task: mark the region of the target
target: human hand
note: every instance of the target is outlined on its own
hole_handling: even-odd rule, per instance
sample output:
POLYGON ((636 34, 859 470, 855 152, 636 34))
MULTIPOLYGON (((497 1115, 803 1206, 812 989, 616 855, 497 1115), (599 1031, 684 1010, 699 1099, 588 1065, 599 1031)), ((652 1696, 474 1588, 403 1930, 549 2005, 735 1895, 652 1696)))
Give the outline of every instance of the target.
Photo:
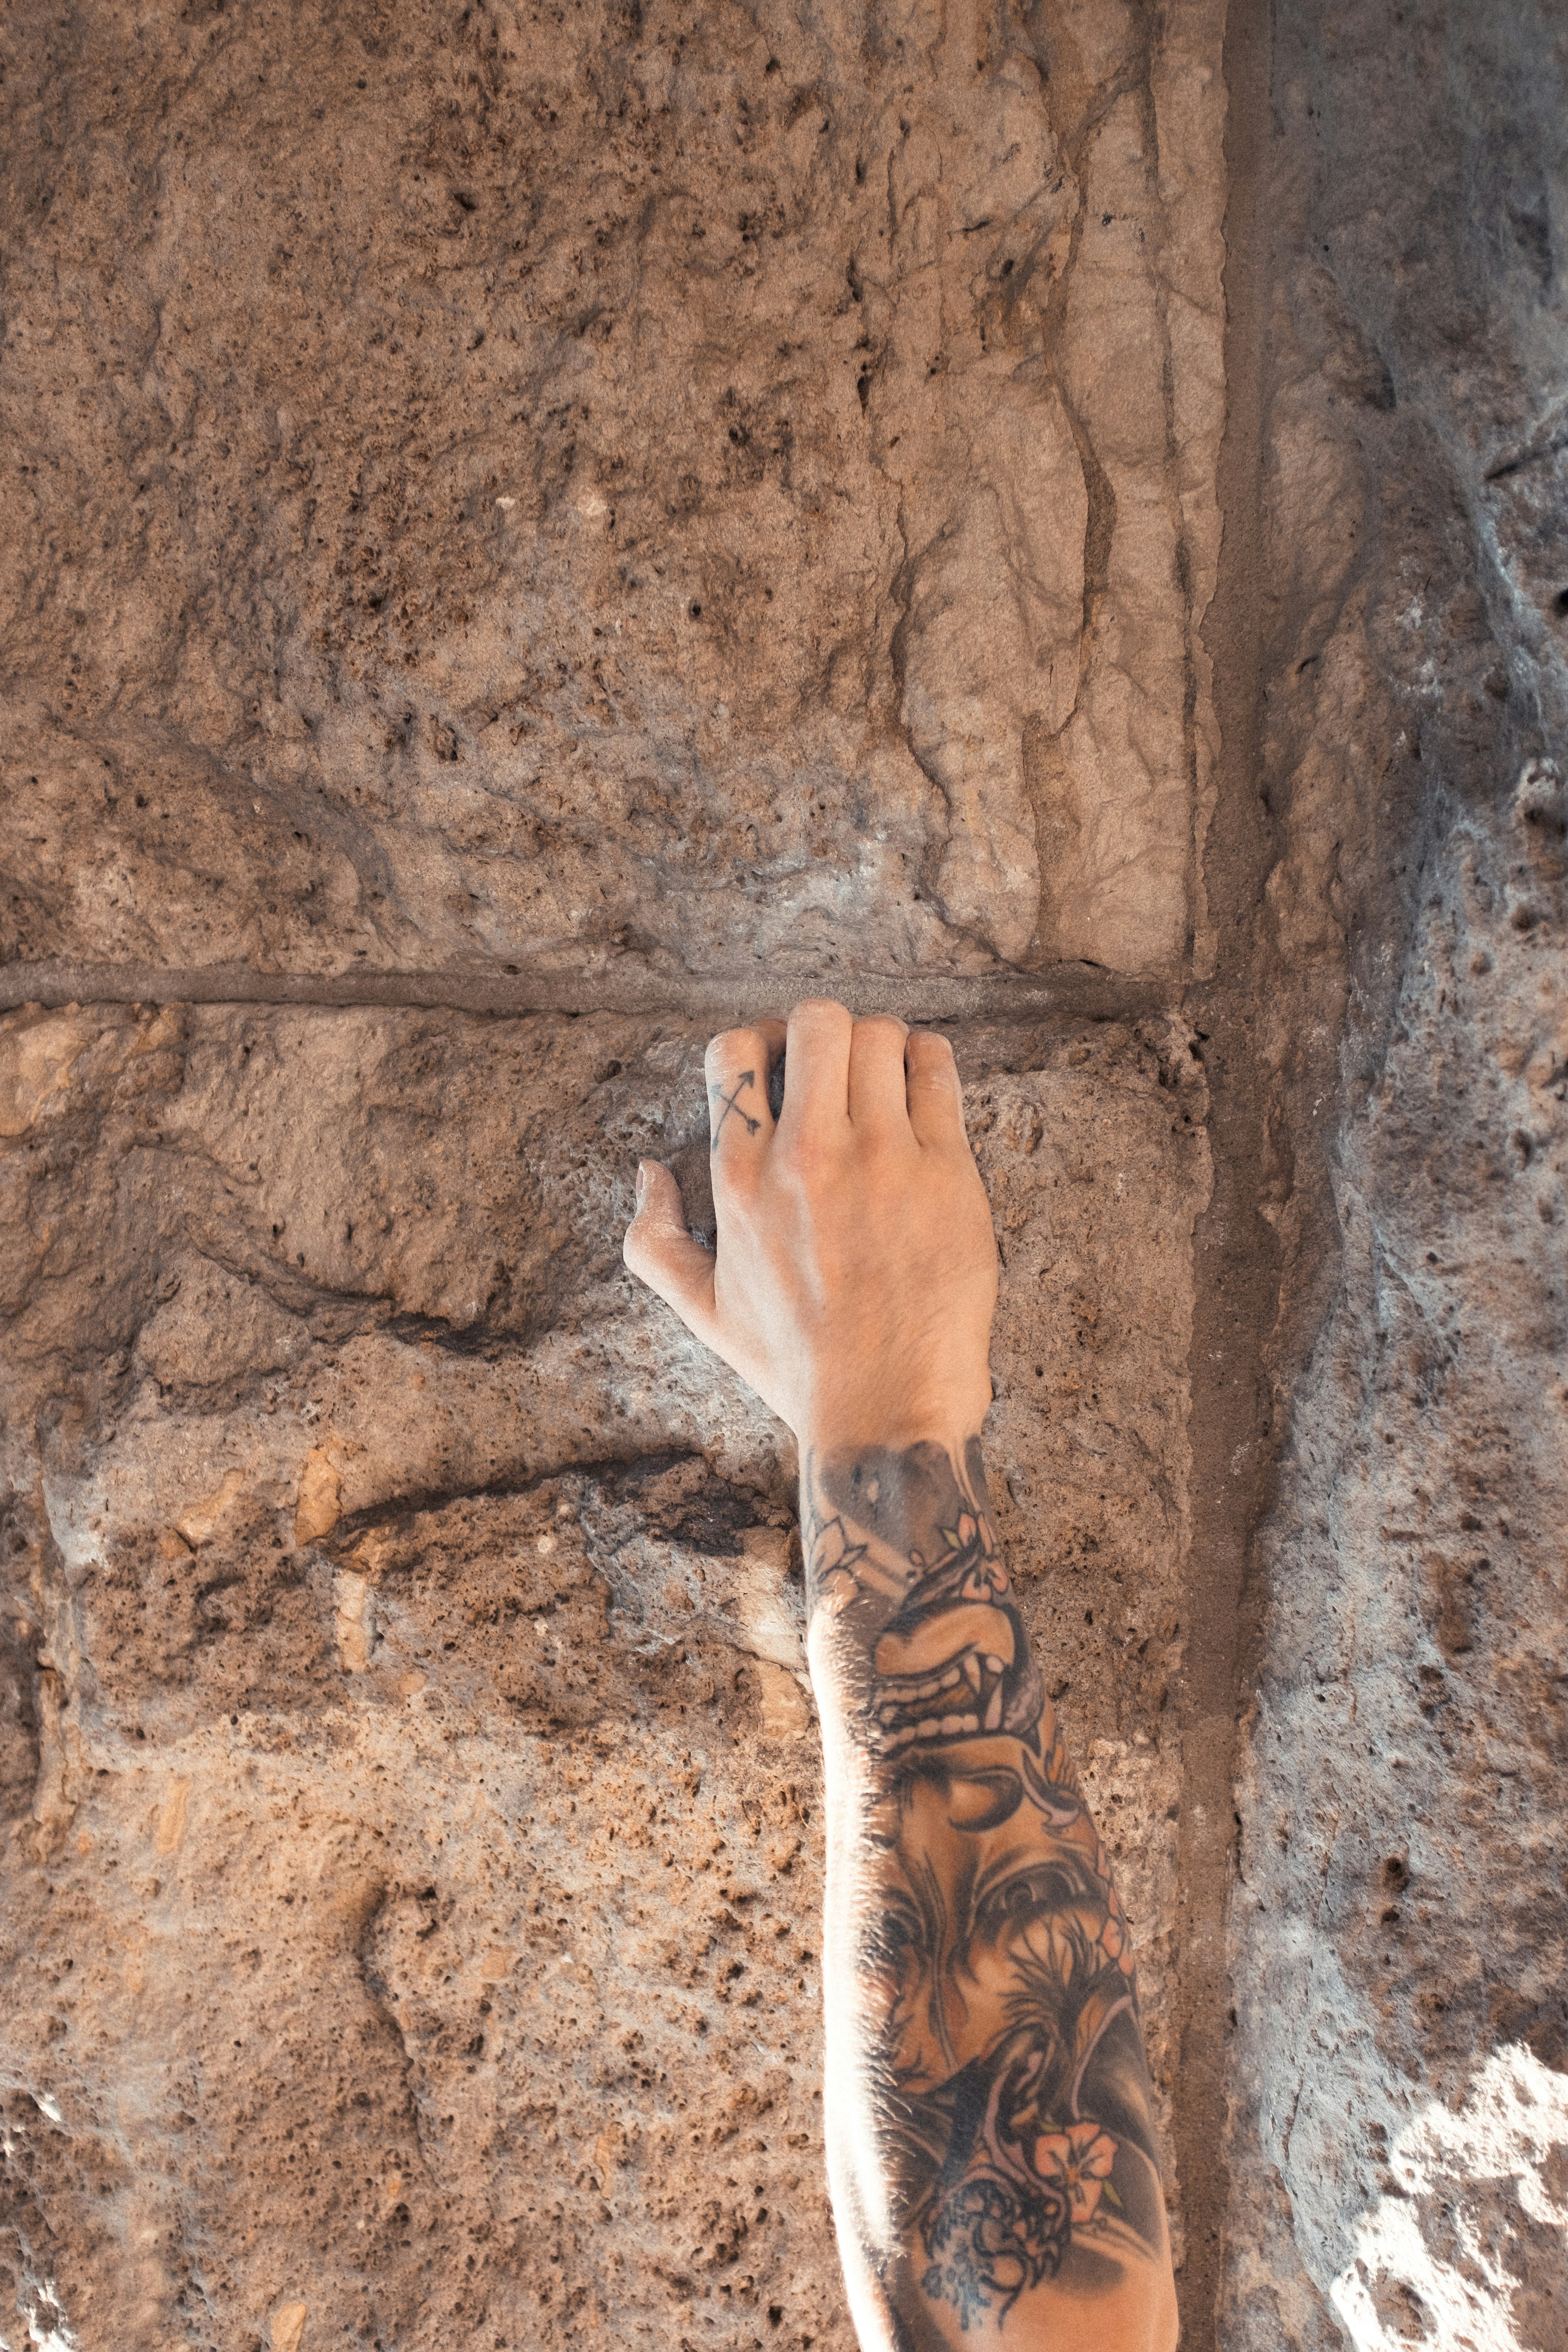
POLYGON ((717 1245, 711 1253, 689 1234, 676 1179, 661 1162, 638 1164, 638 1207, 625 1237, 625 1262, 790 1425, 802 1445, 936 1441, 957 1451, 979 1430, 992 1393, 986 1356, 996 1291, 996 1251, 986 1197, 966 1138, 956 1065, 946 1039, 885 1015, 857 1021, 836 1002, 805 1001, 788 1017, 721 1033, 707 1054, 717 1245), (784 1053, 786 1087, 777 1125, 770 1112, 768 1076, 784 1053))

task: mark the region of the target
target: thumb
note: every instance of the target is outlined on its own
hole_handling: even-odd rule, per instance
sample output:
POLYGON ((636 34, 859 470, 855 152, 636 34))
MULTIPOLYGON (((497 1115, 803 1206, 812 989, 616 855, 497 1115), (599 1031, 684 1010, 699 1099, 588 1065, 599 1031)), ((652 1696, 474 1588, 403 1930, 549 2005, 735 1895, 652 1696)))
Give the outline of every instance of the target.
POLYGON ((637 1205, 623 1241, 626 1265, 667 1302, 698 1337, 707 1340, 714 1314, 714 1255, 691 1236, 686 1223, 679 1184, 668 1167, 647 1160, 637 1165, 637 1205))

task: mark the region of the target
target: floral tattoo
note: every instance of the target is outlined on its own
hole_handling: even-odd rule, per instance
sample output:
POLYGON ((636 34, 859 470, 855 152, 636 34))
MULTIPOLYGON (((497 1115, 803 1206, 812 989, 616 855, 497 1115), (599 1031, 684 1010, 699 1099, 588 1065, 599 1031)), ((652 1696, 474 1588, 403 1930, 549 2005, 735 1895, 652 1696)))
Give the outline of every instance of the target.
POLYGON ((898 2252, 878 2267, 912 2347, 947 2343, 935 2315, 947 2309, 963 2332, 999 2333, 1019 2300, 1056 2284, 1078 2299, 1110 2290, 1131 2266, 1163 2258, 1163 2206, 1127 1927, 1104 1852, 1066 1754, 995 1544, 978 1439, 960 1464, 931 1444, 812 1459, 805 1481, 809 1601, 848 1691, 854 1734, 869 1759, 866 1830, 873 1897, 860 1959, 879 2031, 870 2117, 894 2184, 898 2252))

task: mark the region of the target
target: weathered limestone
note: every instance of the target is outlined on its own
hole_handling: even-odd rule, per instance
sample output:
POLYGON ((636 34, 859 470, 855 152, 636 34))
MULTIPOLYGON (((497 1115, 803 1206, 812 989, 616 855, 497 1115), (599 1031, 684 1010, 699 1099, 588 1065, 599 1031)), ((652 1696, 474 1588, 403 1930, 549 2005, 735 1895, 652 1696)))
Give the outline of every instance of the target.
MULTIPOLYGON (((448 1014, 85 1009, 5 1022, 11 1599, 42 1697, 9 1727, 14 1811, 5 1963, 16 2166, 15 2293, 33 2314, 51 2282, 81 2343, 105 2342, 136 2244, 134 2340, 245 2342, 303 2303, 312 2340, 443 2340, 480 2326, 517 2347, 609 2328, 630 2340, 742 2343, 773 2315, 784 2344, 847 2343, 817 2133, 816 1735, 805 1686, 787 1438, 620 1267, 617 1245, 639 1150, 706 1171, 700 1032, 676 1021, 482 1022, 448 1014)), ((1179 1739, 1168 1700, 1182 1643, 1185 1339, 1192 1223, 1207 1192, 1202 1076, 1179 1029, 963 1032, 971 1118, 1005 1255, 993 1446, 1011 1558, 1141 1928, 1155 2072, 1168 2098, 1179 1739)))
POLYGON ((1135 1022, 966 1032, 973 1114, 1010 1265, 994 1440, 1010 1547, 1143 1937, 1155 2074, 1171 2091, 1190 1231, 1207 1188, 1201 1072, 1167 1009, 1204 925, 1197 862, 1215 743, 1200 629, 1217 562, 1221 15, 1208 0, 1149 25, 1130 6, 1058 6, 1024 27, 969 16, 523 10, 144 19, 104 4, 65 30, 26 12, 7 29, 7 314, 1 394, 16 468, 0 579, 7 709, 1 1060, 12 1609, 5 1723, 12 2194, 5 2248, 18 2310, 91 2341, 132 2294, 138 2341, 437 2341, 486 2317, 512 2344, 609 2329, 659 2340, 847 2342, 815 2135, 815 1752, 792 1572, 793 1465, 777 1428, 619 1268, 636 1153, 672 1157, 699 1222, 708 1212, 697 1003, 840 984, 853 994, 1083 963, 1152 982, 1135 1022), (234 977, 442 992, 478 976, 566 1007, 642 1006, 649 1017, 479 1023, 442 1012, 181 1007, 234 977))
POLYGON ((1303 1257, 1279 1376, 1295 1380, 1278 1498, 1259 1549, 1269 1597, 1240 1792, 1240 1874, 1234 1911, 1233 2225, 1226 2347, 1484 2344, 1538 2352, 1562 2342, 1565 2268, 1561 2172, 1568 2134, 1568 2013, 1563 1996, 1563 1522, 1568 1486, 1564 919, 1564 461, 1557 410, 1568 332, 1562 287, 1564 58, 1554 13, 1524 5, 1451 20, 1345 4, 1287 12, 1277 24, 1268 191, 1278 295, 1268 331, 1266 473, 1273 601, 1267 649, 1267 786, 1279 832, 1268 908, 1283 988, 1268 1043, 1276 1107, 1275 1211, 1303 1257))
MULTIPOLYGON (((1282 1507, 1268 1534, 1277 1591, 1247 1785, 1243 1876, 1235 1925, 1246 2055, 1237 2087, 1292 2204, 1294 2246, 1356 2342, 1422 2340, 1447 2300, 1500 2344, 1550 2347, 1565 2283, 1559 2204, 1486 2181, 1523 2176, 1568 2135, 1568 2016, 1562 1986, 1561 1807, 1565 1719, 1562 1525, 1568 1504, 1568 1313, 1563 1244, 1568 1155, 1563 948, 1568 810, 1530 769, 1510 842, 1460 821, 1436 866, 1377 1090, 1350 1134, 1335 1187, 1345 1237, 1342 1286, 1305 1386, 1282 1507), (1502 2052, 1501 2081, 1533 2097, 1545 2135, 1532 2157, 1528 2138, 1462 2133, 1412 2214, 1397 2151, 1471 2093, 1502 2052), (1480 2225, 1495 2275, 1479 2277, 1454 2210, 1480 2225), (1421 2263, 1398 2240, 1413 2220, 1421 2263)), ((1290 2293, 1293 2263, 1268 2236, 1237 2267, 1252 2296, 1237 2343, 1334 2342, 1322 2314, 1290 2293)))
POLYGON ((605 2344, 849 2348, 818 2135, 818 1793, 787 1437, 620 1266, 635 1157, 668 1158, 710 1230, 700 1046, 726 1008, 818 989, 928 1009, 953 1032, 1005 1263, 989 1442, 1009 1559, 1136 1926, 1193 2347, 1560 2352, 1568 2117, 1563 1848, 1568 618, 1565 56, 1551 9, 1047 0, 1026 14, 683 7, 142 11, 97 0, 68 20, 13 9, 4 43, 0 893, 0 2344, 175 2352, 605 2344))
POLYGON ((1049 9, 1027 29, 920 7, 799 21, 787 10, 472 9, 147 19, 105 0, 63 31, 27 11, 13 28, 5 209, 13 239, 4 395, 12 475, 0 592, 12 686, 5 773, 23 822, 5 844, 5 955, 339 973, 412 965, 553 972, 944 968, 969 971, 1040 955, 1176 976, 1187 960, 1214 732, 1198 635, 1217 560, 1220 9, 1185 0, 1154 35, 1122 0, 1049 9))

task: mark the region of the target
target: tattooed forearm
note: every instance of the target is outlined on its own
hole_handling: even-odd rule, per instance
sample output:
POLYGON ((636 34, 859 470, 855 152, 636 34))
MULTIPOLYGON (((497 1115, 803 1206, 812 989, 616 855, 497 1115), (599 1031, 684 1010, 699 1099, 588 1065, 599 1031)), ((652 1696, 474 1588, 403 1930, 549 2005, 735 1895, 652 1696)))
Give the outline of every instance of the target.
POLYGON ((813 1457, 803 1488, 815 1666, 854 1756, 855 1819, 845 1837, 840 1895, 855 1921, 854 1964, 863 2052, 844 2143, 874 2152, 880 2195, 849 2201, 886 2214, 886 2242, 862 2250, 899 2345, 923 2348, 1003 2334, 1025 2347, 1108 2342, 1089 2306, 1144 2301, 1155 2311, 1168 2276, 1163 2210, 1128 1936, 1105 1854, 1068 1763, 994 1543, 978 1440, 958 1464, 936 1445, 813 1457))

